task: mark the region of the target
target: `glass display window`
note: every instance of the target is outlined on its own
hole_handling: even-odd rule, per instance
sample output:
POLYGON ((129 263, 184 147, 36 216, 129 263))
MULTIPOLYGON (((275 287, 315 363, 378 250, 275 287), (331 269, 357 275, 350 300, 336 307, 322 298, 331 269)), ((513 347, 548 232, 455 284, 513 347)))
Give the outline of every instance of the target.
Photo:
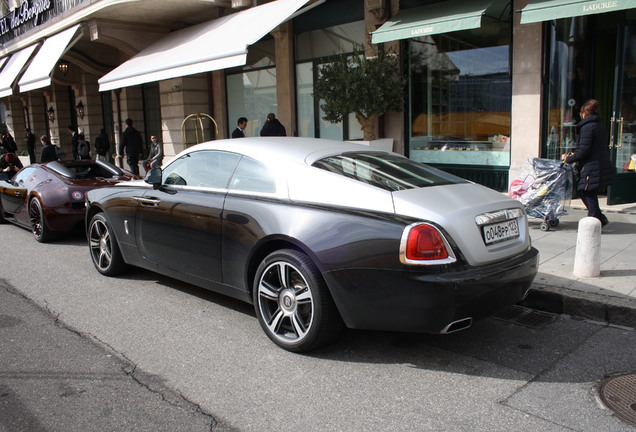
POLYGON ((409 158, 425 163, 459 165, 508 166, 510 159, 510 144, 512 87, 510 69, 510 21, 486 19, 481 28, 410 39, 408 47, 409 75, 409 158))

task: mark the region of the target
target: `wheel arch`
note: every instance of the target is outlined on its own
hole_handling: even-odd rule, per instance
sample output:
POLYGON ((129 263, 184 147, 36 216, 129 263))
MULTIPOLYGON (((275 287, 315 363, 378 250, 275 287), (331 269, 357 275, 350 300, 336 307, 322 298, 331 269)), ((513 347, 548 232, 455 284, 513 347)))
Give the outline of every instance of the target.
MULTIPOLYGON (((255 247, 253 252, 248 261, 247 267, 245 284, 249 291, 250 298, 252 298, 254 281, 256 276, 256 272, 260 263, 270 254, 278 250, 287 249, 291 249, 303 253, 308 256, 317 267, 322 276, 323 272, 323 267, 313 252, 305 245, 301 242, 290 237, 271 237, 263 240, 255 247)), ((323 275, 323 280, 326 281, 323 275)), ((328 286, 329 291, 332 292, 328 286)))

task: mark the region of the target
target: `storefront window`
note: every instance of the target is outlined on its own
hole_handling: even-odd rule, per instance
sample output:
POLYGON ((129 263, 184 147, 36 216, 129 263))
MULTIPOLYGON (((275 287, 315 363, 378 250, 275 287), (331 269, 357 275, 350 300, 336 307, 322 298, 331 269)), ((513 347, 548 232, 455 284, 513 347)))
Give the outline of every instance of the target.
POLYGON ((276 72, 274 65, 275 51, 273 39, 267 39, 249 47, 246 67, 230 69, 226 77, 228 114, 228 132, 236 128, 237 119, 245 116, 248 120, 247 128, 245 132, 246 136, 260 136, 260 132, 269 112, 277 113, 276 72))
POLYGON ((320 102, 313 99, 313 84, 320 65, 328 62, 330 57, 342 52, 352 52, 355 44, 363 45, 365 35, 364 22, 358 21, 322 29, 310 31, 298 34, 296 38, 296 59, 303 62, 296 64, 296 87, 298 114, 298 135, 305 137, 317 137, 340 140, 345 139, 350 140, 361 139, 363 135, 359 124, 352 113, 344 124, 340 123, 335 124, 322 120, 324 115, 320 107, 320 102))
POLYGON ((507 21, 488 20, 478 29, 411 39, 409 45, 409 83, 410 101, 409 112, 410 158, 422 162, 436 164, 494 166, 508 166, 510 145, 511 83, 509 56, 509 37, 510 27, 507 21))
POLYGON ((552 159, 559 159, 562 154, 572 151, 576 143, 575 126, 580 119, 579 115, 580 107, 585 98, 585 87, 586 56, 589 50, 585 48, 584 43, 586 31, 586 20, 582 18, 571 18, 549 22, 548 80, 546 92, 546 114, 547 136, 545 140, 546 152, 546 157, 552 159))

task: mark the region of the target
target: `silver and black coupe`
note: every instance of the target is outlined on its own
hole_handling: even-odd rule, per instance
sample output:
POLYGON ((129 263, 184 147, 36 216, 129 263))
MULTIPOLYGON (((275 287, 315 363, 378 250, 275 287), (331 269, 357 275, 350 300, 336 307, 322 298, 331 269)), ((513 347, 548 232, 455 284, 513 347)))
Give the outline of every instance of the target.
POLYGON ((92 261, 99 272, 110 277, 121 273, 128 265, 137 266, 252 303, 263 330, 279 347, 296 352, 311 350, 335 338, 344 325, 350 328, 412 332, 447 333, 467 328, 475 321, 522 300, 538 271, 538 253, 530 243, 526 214, 520 203, 497 192, 395 154, 352 143, 309 138, 261 137, 218 141, 196 145, 175 156, 163 169, 152 170, 145 179, 87 192, 87 233, 92 261))

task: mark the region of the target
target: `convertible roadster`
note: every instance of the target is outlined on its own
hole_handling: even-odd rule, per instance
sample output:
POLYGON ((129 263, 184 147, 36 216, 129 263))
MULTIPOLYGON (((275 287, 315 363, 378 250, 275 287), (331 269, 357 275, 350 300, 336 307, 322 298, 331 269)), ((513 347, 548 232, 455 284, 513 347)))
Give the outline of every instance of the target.
POLYGON ((77 227, 82 227, 85 219, 85 194, 88 190, 100 187, 113 185, 119 182, 139 178, 132 174, 106 162, 85 160, 67 160, 29 165, 18 171, 12 179, 0 181, 0 223, 11 222, 31 230, 36 240, 40 242, 46 242, 52 239, 57 233, 70 231, 77 227))
POLYGON ((499 193, 398 155, 351 143, 306 138, 266 137, 216 141, 196 145, 175 156, 164 168, 151 170, 146 179, 88 191, 86 216, 90 255, 97 270, 108 277, 120 274, 129 265, 141 267, 252 303, 264 332, 278 345, 290 351, 306 351, 332 340, 344 325, 353 328, 416 332, 449 333, 469 327, 476 320, 522 300, 537 272, 538 252, 531 246, 525 213, 520 203, 499 193))

